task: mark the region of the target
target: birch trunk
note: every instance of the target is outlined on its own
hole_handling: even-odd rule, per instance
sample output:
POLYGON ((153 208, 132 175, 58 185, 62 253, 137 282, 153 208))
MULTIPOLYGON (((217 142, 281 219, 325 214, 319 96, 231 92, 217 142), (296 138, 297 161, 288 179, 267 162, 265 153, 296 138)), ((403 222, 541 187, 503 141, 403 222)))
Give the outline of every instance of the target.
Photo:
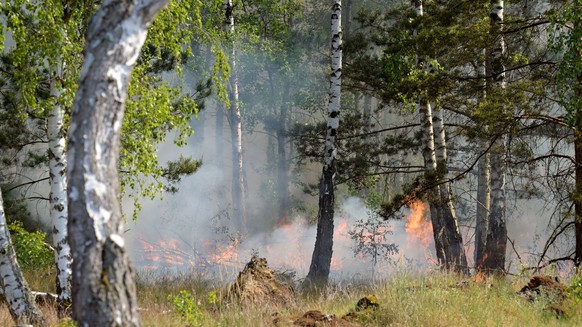
MULTIPOLYGON (((479 141, 479 148, 481 157, 478 162, 477 199, 475 233, 475 250, 474 257, 475 267, 477 271, 482 271, 486 245, 488 224, 491 201, 491 189, 490 166, 490 154, 487 147, 487 143, 484 139, 479 141)), ((483 76, 487 76, 487 50, 483 49, 484 58, 486 58, 483 64, 482 70, 483 76)), ((487 78, 483 78, 483 99, 486 99, 488 83, 487 78)), ((486 132, 487 136, 489 131, 488 126, 485 126, 486 132)))
POLYGON ((447 152, 446 143, 446 135, 444 127, 443 114, 442 110, 435 110, 432 116, 435 141, 436 171, 436 176, 438 184, 438 192, 439 194, 438 205, 440 209, 443 230, 446 237, 443 241, 445 250, 445 268, 467 274, 469 273, 467 260, 461 234, 458 226, 458 222, 453 202, 451 186, 449 182, 442 182, 446 179, 448 172, 447 152))
MULTIPOLYGON (((68 241, 67 224, 68 220, 67 187, 67 182, 66 169, 67 165, 65 148, 66 142, 64 128, 64 121, 65 117, 64 108, 57 103, 52 109, 48 117, 47 128, 47 132, 49 144, 48 154, 49 160, 49 171, 50 191, 49 202, 50 214, 53 227, 53 246, 55 250, 56 280, 56 291, 58 296, 59 310, 61 312, 69 306, 71 302, 71 263, 72 259, 70 247, 68 241)), ((54 80, 51 83, 51 96, 57 98, 60 94, 58 87, 58 81, 54 80)), ((55 79, 60 77, 60 69, 55 69, 56 76, 55 79)))
MULTIPOLYGON (((575 192, 574 197, 575 217, 574 221, 575 233, 575 258, 574 262, 577 268, 582 264, 582 102, 582 73, 579 69, 574 87, 574 101, 577 101, 576 112, 576 120, 574 144, 576 165, 575 172, 575 192)), ((579 15, 573 23, 573 28, 572 37, 582 35, 582 20, 579 15)), ((582 37, 573 42, 573 47, 579 61, 582 62, 582 37)), ((582 9, 582 4, 578 3, 577 7, 571 10, 578 10, 582 9)), ((580 64, 576 65, 579 68, 580 64)))
POLYGON ((423 131, 423 156, 425 171, 425 179, 430 188, 428 192, 428 197, 430 216, 434 234, 435 246, 437 257, 440 264, 444 264, 446 256, 443 246, 442 238, 443 234, 441 233, 442 227, 441 220, 442 214, 438 205, 439 189, 436 185, 436 158, 434 138, 434 130, 432 124, 432 108, 430 104, 426 99, 422 98, 419 102, 419 108, 421 123, 421 127, 423 131))
MULTIPOLYGON (((505 136, 503 135, 497 138, 492 148, 491 157, 491 205, 489 215, 485 251, 483 263, 483 269, 494 274, 500 274, 505 272, 505 261, 507 241, 505 183, 506 175, 505 150, 505 136)), ((488 88, 496 87, 501 89, 505 88, 505 68, 503 62, 503 58, 505 55, 505 46, 502 29, 504 10, 504 2, 499 0, 491 0, 490 25, 490 31, 493 37, 494 41, 492 45, 486 52, 486 72, 488 88)))
POLYGON ((232 196, 234 217, 235 223, 242 233, 246 228, 246 211, 245 200, 246 198, 244 174, 242 131, 242 121, 239 102, 237 65, 237 52, 234 40, 234 20, 232 0, 225 0, 225 24, 227 32, 232 39, 232 51, 230 59, 230 65, 232 73, 230 96, 230 123, 232 142, 233 175, 232 184, 232 196))
POLYGON ((333 248, 334 210, 334 178, 336 170, 336 139, 339 126, 339 118, 341 106, 342 49, 341 12, 341 0, 334 0, 331 18, 331 62, 332 72, 330 76, 330 96, 328 106, 327 128, 324 151, 323 171, 320 183, 318 220, 316 240, 308 274, 305 280, 306 285, 322 287, 327 285, 330 271, 333 248))
POLYGON ((288 216, 289 214, 289 163, 288 163, 286 146, 287 142, 286 123, 287 122, 289 102, 288 97, 290 90, 289 84, 287 84, 283 97, 279 113, 277 131, 276 130, 278 160, 277 167, 277 184, 279 200, 279 220, 286 223, 289 222, 288 216))
POLYGON ((69 212, 71 218, 68 224, 70 242, 74 260, 72 281, 73 317, 79 326, 142 326, 137 311, 137 300, 134 278, 122 235, 120 193, 118 170, 119 166, 120 132, 131 74, 147 35, 147 27, 168 1, 140 0, 105 2, 89 22, 84 64, 80 76, 79 85, 73 107, 68 148, 69 212))
MULTIPOLYGON (((446 184, 439 184, 446 175, 447 163, 445 133, 442 121, 442 116, 435 119, 430 102, 424 95, 419 100, 421 125, 424 132, 424 143, 423 154, 425 169, 425 178, 430 189, 428 193, 428 199, 433 230, 437 257, 439 264, 445 269, 464 273, 468 273, 468 266, 462 239, 458 226, 450 191, 450 186, 446 184)), ((412 0, 417 16, 424 16, 423 2, 419 0, 412 0)), ((417 51, 416 63, 419 68, 424 65, 424 60, 417 51)), ((416 30, 413 35, 418 35, 416 30)))
MULTIPOLYGON (((582 163, 582 130, 579 128, 582 127, 582 112, 578 112, 577 121, 574 140, 575 158, 577 164, 575 168, 575 193, 573 198, 575 214, 574 224, 575 230, 575 255, 574 262, 577 268, 582 264, 582 163)), ((578 89, 577 93, 582 96, 582 92, 578 89)))
POLYGON ((15 323, 19 326, 44 325, 43 314, 38 308, 35 303, 27 283, 23 276, 19 265, 17 261, 15 252, 13 247, 4 212, 2 194, 0 189, 0 273, 3 293, 6 300, 6 304, 15 323))
MULTIPOLYGON (((490 154, 485 152, 479 160, 478 165, 477 201, 476 216, 475 245, 475 265, 477 270, 481 270, 483 267, 483 261, 485 253, 485 248, 487 236, 488 221, 490 206, 490 154)), ((481 149, 485 149, 484 145, 482 144, 481 149)))

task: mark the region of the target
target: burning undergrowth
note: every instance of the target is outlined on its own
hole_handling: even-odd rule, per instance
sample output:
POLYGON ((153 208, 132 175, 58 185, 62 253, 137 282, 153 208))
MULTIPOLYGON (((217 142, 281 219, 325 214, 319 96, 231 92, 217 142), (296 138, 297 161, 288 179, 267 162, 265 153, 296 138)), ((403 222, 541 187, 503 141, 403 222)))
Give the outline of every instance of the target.
MULTIPOLYGON (((274 227, 272 231, 257 233, 253 235, 241 235, 216 231, 216 226, 184 224, 183 228, 177 229, 171 224, 160 225, 156 230, 145 233, 139 233, 140 224, 136 225, 135 234, 139 235, 135 243, 133 258, 139 269, 161 273, 184 272, 201 274, 216 280, 213 276, 219 271, 223 280, 230 280, 245 267, 245 261, 257 253, 268 260, 271 266, 278 270, 295 272, 299 277, 307 274, 315 240, 316 226, 308 224, 306 219, 297 216, 285 223, 274 227)), ((342 204, 335 222, 333 256, 331 264, 331 278, 340 279, 353 278, 366 279, 380 277, 404 265, 417 269, 430 268, 433 250, 431 225, 427 217, 426 205, 421 202, 413 205, 404 212, 406 219, 391 221, 377 220, 378 224, 374 224, 374 218, 361 199, 348 197, 342 204)), ((179 219, 174 213, 169 213, 179 219)))

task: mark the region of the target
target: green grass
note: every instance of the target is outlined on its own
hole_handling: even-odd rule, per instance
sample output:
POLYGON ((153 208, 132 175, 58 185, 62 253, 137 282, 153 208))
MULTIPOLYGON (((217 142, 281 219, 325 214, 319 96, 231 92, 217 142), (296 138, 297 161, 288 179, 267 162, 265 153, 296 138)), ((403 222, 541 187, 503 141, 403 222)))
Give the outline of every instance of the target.
MULTIPOLYGON (((284 307, 259 306, 243 307, 221 302, 226 288, 216 288, 208 281, 196 276, 162 276, 138 274, 138 293, 140 312, 144 326, 184 327, 188 323, 193 326, 273 326, 274 317, 281 317, 281 326, 291 326, 294 320, 308 310, 319 310, 326 314, 334 314, 339 317, 353 310, 358 300, 371 293, 378 298, 380 306, 377 310, 357 314, 351 321, 358 326, 582 326, 582 307, 572 296, 560 304, 566 313, 559 317, 549 308, 555 301, 547 297, 531 302, 515 293, 528 282, 528 278, 509 277, 505 279, 489 279, 478 284, 470 278, 460 278, 454 275, 431 273, 420 275, 402 273, 375 285, 348 285, 344 283, 334 286, 319 294, 297 294, 297 305, 284 307), (190 321, 182 320, 174 302, 181 291, 187 291, 192 302, 181 304, 190 314, 190 321)), ((27 274, 30 284, 39 287, 48 286, 46 272, 37 275, 27 274)), ((6 306, 2 305, 0 312, 0 326, 12 325, 6 306)), ((43 308, 51 326, 59 325, 53 308, 43 308)))

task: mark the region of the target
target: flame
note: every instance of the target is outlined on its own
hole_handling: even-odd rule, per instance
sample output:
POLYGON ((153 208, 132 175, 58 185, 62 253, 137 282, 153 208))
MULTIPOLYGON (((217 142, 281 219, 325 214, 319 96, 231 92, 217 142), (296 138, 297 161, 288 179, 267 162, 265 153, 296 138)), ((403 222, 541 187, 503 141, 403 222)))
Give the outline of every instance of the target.
POLYGON ((429 205, 418 199, 409 204, 410 211, 405 228, 406 232, 409 237, 409 241, 413 243, 419 244, 424 248, 428 248, 433 241, 433 230, 431 222, 426 219, 426 213, 429 205))
POLYGON ((288 216, 283 216, 278 219, 276 224, 277 228, 281 228, 286 227, 291 225, 291 222, 288 216))
MULTIPOLYGON (((333 237, 334 243, 341 244, 350 244, 350 237, 348 232, 349 230, 349 222, 347 218, 340 218, 337 226, 334 230, 334 235, 333 237)), ((340 270, 344 268, 343 258, 336 253, 335 255, 332 255, 331 263, 330 266, 332 270, 340 270)))
POLYGON ((166 266, 195 266, 194 253, 189 253, 179 248, 179 241, 174 239, 166 240, 168 241, 161 240, 157 242, 149 242, 143 239, 138 239, 142 246, 146 263, 143 268, 146 270, 154 270, 166 266))
MULTIPOLYGON (((255 239, 243 244, 240 240, 234 239, 222 242, 215 240, 207 240, 201 244, 200 252, 193 250, 189 252, 181 249, 185 244, 178 240, 173 239, 152 242, 140 239, 144 262, 142 268, 148 270, 155 270, 163 268, 187 267, 205 271, 222 266, 226 266, 240 268, 241 260, 249 256, 254 251, 258 250, 264 253, 271 266, 287 268, 297 271, 306 271, 309 267, 313 246, 312 240, 313 234, 313 227, 304 222, 297 221, 291 222, 287 217, 283 217, 275 230, 256 247, 250 249, 249 244, 256 246, 260 240, 255 239)), ((338 218, 334 230, 334 249, 351 246, 352 242, 349 232, 349 222, 347 218, 338 218)), ((345 265, 350 265, 350 258, 345 258, 340 255, 342 250, 334 251, 331 263, 331 269, 338 271, 344 269, 345 265)))
POLYGON ((349 224, 348 219, 344 218, 340 218, 339 221, 338 226, 335 228, 334 233, 334 239, 339 239, 345 237, 347 234, 348 236, 348 230, 349 224))
POLYGON ((210 255, 210 261, 215 264, 227 266, 232 266, 236 265, 239 261, 239 240, 235 238, 232 243, 226 245, 216 244, 216 251, 210 255))

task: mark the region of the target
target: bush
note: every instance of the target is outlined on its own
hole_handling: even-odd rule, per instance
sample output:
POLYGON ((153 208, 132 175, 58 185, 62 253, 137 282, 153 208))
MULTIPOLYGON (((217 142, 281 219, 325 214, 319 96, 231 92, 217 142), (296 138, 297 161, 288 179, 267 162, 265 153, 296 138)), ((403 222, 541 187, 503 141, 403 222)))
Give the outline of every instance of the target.
POLYGON ((582 299, 582 275, 579 274, 571 280, 570 284, 567 289, 570 297, 574 299, 576 303, 579 303, 582 299))
POLYGON ((169 295, 168 298, 172 303, 176 314, 178 315, 183 322, 188 324, 194 327, 200 326, 204 326, 205 318, 204 314, 201 309, 199 305, 195 301, 193 296, 189 291, 181 290, 177 296, 169 295))
POLYGON ((54 263, 54 253, 51 247, 45 243, 45 239, 46 235, 41 231, 29 232, 24 229, 22 222, 18 221, 11 221, 8 225, 18 262, 23 270, 31 269, 36 270, 48 268, 52 267, 54 263))

